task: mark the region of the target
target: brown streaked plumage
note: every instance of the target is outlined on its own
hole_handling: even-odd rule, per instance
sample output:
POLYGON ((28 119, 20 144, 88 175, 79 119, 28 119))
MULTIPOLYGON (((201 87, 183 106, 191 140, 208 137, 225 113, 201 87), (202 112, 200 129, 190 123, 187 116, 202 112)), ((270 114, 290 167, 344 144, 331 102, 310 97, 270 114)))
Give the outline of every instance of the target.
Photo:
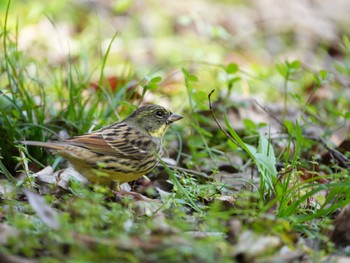
POLYGON ((69 161, 74 167, 78 171, 91 182, 101 184, 108 184, 112 181, 116 181, 122 183, 135 180, 151 171, 158 162, 157 157, 161 153, 162 147, 162 138, 169 125, 173 122, 181 119, 182 117, 158 105, 146 105, 137 109, 128 117, 124 120, 90 133, 74 137, 61 142, 49 142, 23 141, 22 143, 28 145, 44 147, 52 149, 57 153, 69 161))

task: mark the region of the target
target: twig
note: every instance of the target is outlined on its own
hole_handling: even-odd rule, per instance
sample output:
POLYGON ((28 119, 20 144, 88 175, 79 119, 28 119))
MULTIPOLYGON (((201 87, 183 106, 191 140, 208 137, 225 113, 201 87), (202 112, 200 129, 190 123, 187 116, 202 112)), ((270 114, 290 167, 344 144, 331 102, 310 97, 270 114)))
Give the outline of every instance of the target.
POLYGON ((350 168, 350 159, 348 158, 343 154, 339 151, 335 149, 328 146, 327 141, 321 137, 317 136, 304 135, 306 138, 319 142, 329 151, 333 158, 337 160, 346 168, 350 168))
POLYGON ((281 120, 280 120, 271 113, 271 111, 264 106, 259 103, 255 98, 254 100, 253 100, 255 104, 256 104, 264 111, 272 118, 283 127, 288 131, 288 129, 286 129, 286 127, 281 120))
POLYGON ((238 146, 239 146, 239 145, 233 137, 228 133, 226 131, 221 125, 217 119, 214 113, 213 108, 211 102, 211 95, 214 93, 215 89, 214 89, 208 94, 208 98, 210 111, 214 119, 214 120, 222 132, 233 142, 238 146))

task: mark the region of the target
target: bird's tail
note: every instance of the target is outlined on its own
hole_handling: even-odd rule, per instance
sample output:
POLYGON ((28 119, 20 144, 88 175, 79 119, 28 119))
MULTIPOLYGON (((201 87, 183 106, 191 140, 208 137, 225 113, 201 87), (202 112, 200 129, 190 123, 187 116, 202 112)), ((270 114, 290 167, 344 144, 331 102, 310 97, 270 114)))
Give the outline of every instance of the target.
POLYGON ((65 145, 58 142, 48 142, 30 141, 21 141, 19 142, 25 145, 36 146, 52 149, 55 150, 62 150, 65 146, 65 145))

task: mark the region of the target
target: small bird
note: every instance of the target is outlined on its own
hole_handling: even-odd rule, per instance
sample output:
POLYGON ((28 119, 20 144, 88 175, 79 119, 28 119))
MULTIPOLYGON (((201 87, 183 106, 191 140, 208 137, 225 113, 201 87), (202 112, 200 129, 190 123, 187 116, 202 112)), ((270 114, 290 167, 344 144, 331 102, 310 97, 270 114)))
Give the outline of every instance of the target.
POLYGON ((102 128, 96 131, 78 136, 59 142, 22 141, 23 144, 48 148, 54 150, 54 152, 68 160, 73 166, 78 171, 92 183, 108 185, 112 182, 123 183, 133 181, 150 172, 158 162, 158 157, 162 152, 162 138, 170 124, 183 118, 183 117, 168 110, 161 106, 155 105, 147 105, 138 108, 128 117, 124 120, 102 128))

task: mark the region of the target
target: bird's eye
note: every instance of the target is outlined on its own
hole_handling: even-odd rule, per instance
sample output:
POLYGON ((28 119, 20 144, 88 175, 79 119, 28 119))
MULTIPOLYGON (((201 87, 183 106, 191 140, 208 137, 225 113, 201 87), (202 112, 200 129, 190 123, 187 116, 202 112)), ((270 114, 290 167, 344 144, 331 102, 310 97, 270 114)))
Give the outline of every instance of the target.
POLYGON ((155 112, 156 116, 159 117, 163 117, 164 116, 164 112, 160 110, 159 110, 155 112))

